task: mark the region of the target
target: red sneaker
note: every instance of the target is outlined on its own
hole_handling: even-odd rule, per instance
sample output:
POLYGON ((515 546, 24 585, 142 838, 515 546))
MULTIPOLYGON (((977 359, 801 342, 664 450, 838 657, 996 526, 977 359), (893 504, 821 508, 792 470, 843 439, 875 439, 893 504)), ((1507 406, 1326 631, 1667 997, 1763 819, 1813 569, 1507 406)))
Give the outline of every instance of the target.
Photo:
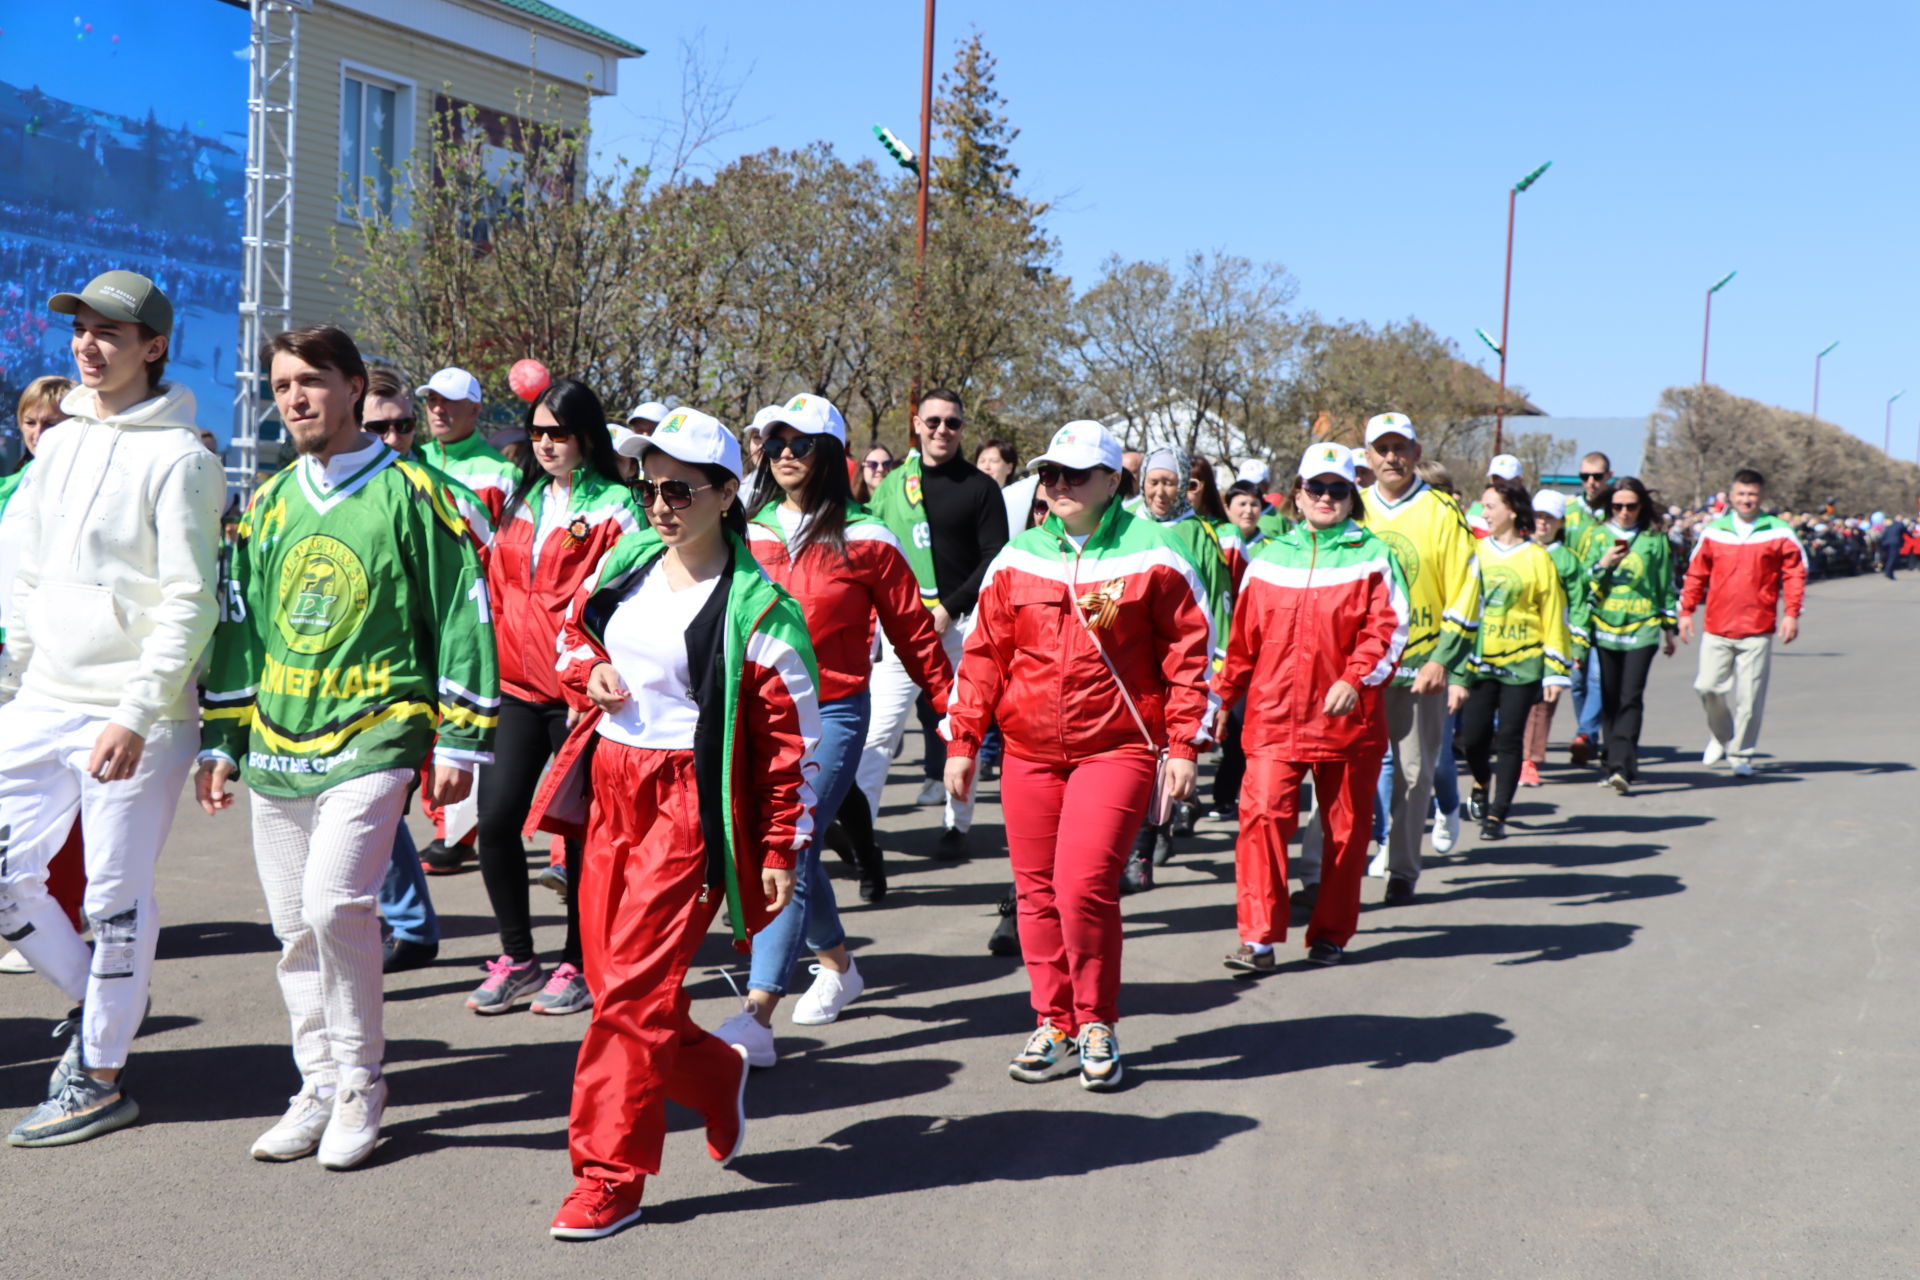
POLYGON ((628 1183, 617 1183, 593 1177, 579 1177, 550 1226, 551 1237, 562 1240, 595 1240, 615 1234, 640 1218, 644 1179, 638 1178, 628 1183))
POLYGON ((1540 787, 1542 783, 1537 767, 1533 761, 1524 761, 1521 766, 1519 777, 1519 785, 1525 787, 1540 787))
POLYGON ((1586 734, 1577 734, 1571 741, 1569 745, 1569 751, 1571 763, 1577 766, 1585 766, 1589 761, 1592 754, 1591 742, 1586 734))
POLYGON ((746 1121, 744 1105, 744 1097, 749 1071, 747 1049, 737 1045, 728 1045, 739 1056, 739 1076, 737 1085, 729 1091, 731 1106, 723 1104, 721 1108, 706 1116, 707 1151, 710 1157, 724 1165, 738 1153, 743 1144, 746 1121))

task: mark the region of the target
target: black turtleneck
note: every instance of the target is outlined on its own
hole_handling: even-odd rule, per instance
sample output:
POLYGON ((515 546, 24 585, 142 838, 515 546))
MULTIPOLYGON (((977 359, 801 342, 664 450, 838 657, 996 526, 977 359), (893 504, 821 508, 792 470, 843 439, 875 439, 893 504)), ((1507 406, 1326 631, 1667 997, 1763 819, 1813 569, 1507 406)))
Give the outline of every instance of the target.
POLYGON ((994 481, 959 455, 939 466, 922 465, 922 482, 933 563, 941 604, 956 618, 973 610, 985 569, 1008 539, 1008 523, 1003 496, 994 481))

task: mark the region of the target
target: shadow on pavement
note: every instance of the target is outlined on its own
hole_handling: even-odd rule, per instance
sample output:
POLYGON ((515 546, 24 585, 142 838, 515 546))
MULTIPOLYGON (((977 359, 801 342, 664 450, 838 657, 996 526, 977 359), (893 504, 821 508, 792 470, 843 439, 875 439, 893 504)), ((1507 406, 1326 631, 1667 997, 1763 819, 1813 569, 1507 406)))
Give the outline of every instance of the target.
POLYGON ((1617 922, 1593 922, 1577 924, 1489 924, 1446 926, 1389 926, 1364 928, 1350 946, 1342 965, 1409 959, 1428 959, 1481 955, 1505 955, 1513 957, 1497 962, 1506 965, 1565 960, 1622 949, 1629 945, 1640 926, 1617 922), (1388 935, 1401 935, 1382 941, 1388 935))
POLYGON ((1343 1065, 1365 1066, 1378 1070, 1438 1062, 1455 1055, 1503 1046, 1516 1038, 1499 1017, 1482 1011, 1426 1018, 1353 1014, 1236 1024, 1181 1036, 1165 1044, 1127 1054, 1126 1068, 1151 1073, 1151 1080, 1246 1080, 1343 1065))
POLYGON ((238 921, 211 921, 205 922, 163 925, 159 933, 157 959, 161 961, 259 953, 277 954, 280 948, 270 926, 264 922, 238 921))
POLYGON ((1444 881, 1450 892, 1422 894, 1424 902, 1442 902, 1469 899, 1512 899, 1557 898, 1560 906, 1597 906, 1684 893, 1686 884, 1677 876, 1656 874, 1627 875, 1623 876, 1573 873, 1541 873, 1455 877, 1444 881))
POLYGON ((1515 863, 1562 868, 1607 865, 1635 861, 1658 856, 1669 851, 1669 846, 1657 844, 1584 845, 1553 842, 1534 844, 1510 833, 1509 838, 1498 845, 1474 845, 1464 850, 1456 850, 1451 863, 1430 857, 1427 861, 1430 868, 1470 863, 1489 864, 1515 863))
MULTIPOLYGON (((646 1222, 681 1223, 699 1215, 836 1202, 991 1182, 1031 1182, 1201 1154, 1258 1125, 1251 1117, 1213 1112, 1188 1112, 1152 1118, 1100 1110, 1018 1110, 965 1118, 910 1115, 861 1121, 840 1130, 813 1147, 737 1158, 730 1167, 761 1186, 749 1190, 663 1203, 648 1210, 646 1222)), ((1077 1088, 1069 1080, 1055 1089, 1077 1088)))
POLYGON ((1556 836, 1578 834, 1613 835, 1649 835, 1706 825, 1715 819, 1702 815, 1680 814, 1663 815, 1621 812, 1567 813, 1555 824, 1510 823, 1509 841, 1516 842, 1532 837, 1556 836))

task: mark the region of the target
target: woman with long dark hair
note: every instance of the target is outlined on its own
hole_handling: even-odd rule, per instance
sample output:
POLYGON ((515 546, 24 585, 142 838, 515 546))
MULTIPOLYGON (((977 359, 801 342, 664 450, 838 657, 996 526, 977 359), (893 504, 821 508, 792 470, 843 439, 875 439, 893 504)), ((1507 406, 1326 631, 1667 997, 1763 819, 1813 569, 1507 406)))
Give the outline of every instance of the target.
MULTIPOLYGON (((852 786, 869 727, 872 631, 875 615, 917 684, 928 691, 943 715, 953 672, 899 544, 883 524, 851 502, 844 451, 846 428, 841 412, 821 395, 802 394, 760 411, 753 428, 763 444, 753 491, 763 500, 748 523, 748 546, 768 577, 791 594, 804 611, 818 670, 820 732, 811 782, 817 801, 815 832, 823 834, 852 786)), ((752 1066, 770 1068, 777 1060, 771 1022, 803 946, 815 954, 814 981, 795 1006, 791 1020, 802 1027, 831 1024, 864 987, 864 979, 846 946, 831 882, 820 859, 822 839, 817 834, 795 865, 793 899, 755 943, 744 1009, 715 1030, 718 1037, 742 1048, 752 1066)), ((884 875, 876 865, 861 867, 868 879, 884 875)))
MULTIPOLYGON (((602 403, 587 385, 571 377, 554 383, 528 407, 525 420, 530 442, 518 482, 504 504, 486 570, 501 666, 501 709, 492 762, 478 795, 478 860, 499 929, 502 953, 487 965, 488 977, 466 1000, 476 1014, 506 1014, 528 995, 536 1014, 568 1014, 589 1009, 592 1000, 583 973, 576 894, 565 894, 567 929, 556 968, 544 973, 534 947, 525 849, 520 834, 543 769, 566 737, 570 720, 556 668, 558 638, 566 611, 583 580, 612 547, 639 528, 644 519, 620 473, 602 403)), ((578 844, 567 847, 568 884, 578 883, 578 844)))
POLYGON ((1670 657, 1676 649, 1677 605, 1670 544, 1655 514, 1652 496, 1639 478, 1628 476, 1611 481, 1608 521, 1589 533, 1585 546, 1592 594, 1589 619, 1601 673, 1605 784, 1625 796, 1638 773, 1638 748, 1644 710, 1644 693, 1656 648, 1670 657))

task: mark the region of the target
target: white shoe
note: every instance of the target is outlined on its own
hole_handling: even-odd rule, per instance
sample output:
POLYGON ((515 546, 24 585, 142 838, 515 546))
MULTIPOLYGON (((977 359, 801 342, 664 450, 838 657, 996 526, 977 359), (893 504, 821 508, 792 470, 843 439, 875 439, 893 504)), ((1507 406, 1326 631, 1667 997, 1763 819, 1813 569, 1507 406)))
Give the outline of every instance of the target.
POLYGON ((1388 856, 1385 843, 1375 845, 1376 851, 1368 865, 1366 875, 1370 878, 1381 878, 1386 876, 1388 867, 1388 856))
POLYGON ((0 974, 30 974, 35 972, 33 965, 18 949, 10 949, 4 957, 0 957, 0 974))
POLYGON ((289 1161, 312 1154, 318 1146, 333 1114, 333 1096, 322 1097, 317 1087, 310 1083, 289 1099, 290 1108, 277 1123, 255 1140, 250 1153, 254 1159, 264 1161, 289 1161))
POLYGON ((344 1069, 334 1101, 332 1115, 318 1143, 318 1163, 329 1170, 347 1170, 359 1165, 371 1154, 377 1142, 389 1088, 383 1076, 376 1077, 363 1068, 344 1069))
POLYGON ((946 788, 942 780, 928 779, 923 784, 916 796, 915 803, 919 806, 929 806, 943 804, 947 795, 946 788))
POLYGON ((1459 837, 1461 828, 1461 811, 1457 808, 1438 817, 1434 824, 1431 835, 1432 845, 1436 853, 1449 853, 1455 846, 1459 837))
POLYGON ((1716 738, 1711 737, 1702 757, 1702 765, 1710 767, 1719 764, 1727 759, 1726 745, 1716 738))
POLYGON ((1743 759, 1735 759, 1732 765, 1732 772, 1735 777, 1749 777, 1754 775, 1755 770, 1751 762, 1743 759))
POLYGON ((864 990, 864 980, 850 956, 846 973, 837 973, 823 965, 816 964, 810 968, 816 976, 810 988, 795 1004, 791 1020, 795 1025, 814 1026, 830 1024, 836 1021, 846 1006, 864 990))
POLYGON ((747 1006, 716 1028, 713 1033, 722 1040, 740 1049, 745 1055, 750 1067, 764 1069, 773 1067, 778 1060, 771 1028, 763 1025, 753 1016, 751 1005, 747 1006))

